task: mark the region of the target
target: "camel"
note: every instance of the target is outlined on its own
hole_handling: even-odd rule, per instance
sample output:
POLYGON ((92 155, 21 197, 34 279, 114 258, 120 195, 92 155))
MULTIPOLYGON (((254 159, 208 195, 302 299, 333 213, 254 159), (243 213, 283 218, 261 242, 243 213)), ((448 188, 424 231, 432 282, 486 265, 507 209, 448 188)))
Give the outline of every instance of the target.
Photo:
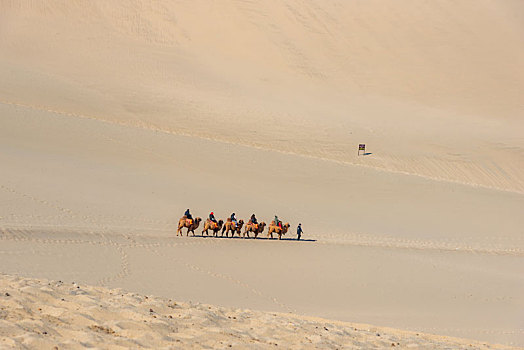
POLYGON ((208 235, 209 237, 208 230, 210 230, 212 231, 214 236, 217 236, 217 232, 221 230, 224 222, 222 221, 224 220, 219 220, 218 223, 216 223, 208 219, 205 223, 204 226, 202 233, 202 235, 203 235, 205 231, 207 237, 208 235))
POLYGON ((282 236, 286 234, 290 226, 290 224, 288 223, 283 224, 282 227, 276 225, 275 221, 272 221, 268 228, 268 232, 267 236, 269 239, 269 237, 273 238, 273 232, 275 232, 279 237, 278 239, 280 240, 282 236))
POLYGON ((188 236, 190 231, 191 232, 193 233, 193 237, 195 234, 194 230, 195 231, 198 227, 201 221, 201 217, 197 217, 193 220, 188 219, 185 215, 179 220, 177 232, 177 237, 179 233, 181 237, 182 235, 182 230, 183 228, 187 228, 187 232, 186 236, 188 236))
POLYGON ((258 235, 259 234, 263 232, 266 225, 265 222, 261 222, 257 225, 253 224, 250 220, 247 225, 246 223, 245 229, 243 235, 244 238, 247 234, 248 239, 249 237, 249 232, 253 232, 254 234, 254 238, 256 239, 258 235))
POLYGON ((242 219, 238 220, 237 224, 233 223, 231 219, 232 218, 228 218, 222 229, 222 235, 220 236, 223 236, 225 231, 226 237, 228 237, 228 234, 231 230, 232 236, 230 237, 234 237, 235 232, 240 236, 242 227, 243 227, 244 222, 242 219))

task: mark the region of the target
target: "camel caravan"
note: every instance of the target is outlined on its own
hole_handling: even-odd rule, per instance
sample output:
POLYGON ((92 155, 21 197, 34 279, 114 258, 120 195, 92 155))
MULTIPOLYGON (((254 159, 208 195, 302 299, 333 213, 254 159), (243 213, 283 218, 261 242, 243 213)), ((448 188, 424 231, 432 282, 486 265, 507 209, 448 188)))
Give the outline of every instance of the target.
MULTIPOLYGON (((254 213, 246 224, 243 219, 237 220, 234 213, 225 221, 216 219, 212 211, 208 218, 203 224, 202 235, 218 237, 220 231, 220 237, 229 237, 229 233, 234 238, 236 234, 240 238, 251 238, 250 233, 252 233, 254 239, 257 239, 263 232, 266 226, 266 222, 258 222, 254 213)), ((203 219, 199 217, 193 218, 188 208, 178 223, 177 235, 182 236, 182 229, 187 228, 186 237, 191 233, 195 236, 195 233, 203 219)), ((282 223, 276 215, 275 218, 268 227, 267 238, 273 239, 273 234, 277 234, 279 240, 287 233, 290 227, 290 223, 282 223)))

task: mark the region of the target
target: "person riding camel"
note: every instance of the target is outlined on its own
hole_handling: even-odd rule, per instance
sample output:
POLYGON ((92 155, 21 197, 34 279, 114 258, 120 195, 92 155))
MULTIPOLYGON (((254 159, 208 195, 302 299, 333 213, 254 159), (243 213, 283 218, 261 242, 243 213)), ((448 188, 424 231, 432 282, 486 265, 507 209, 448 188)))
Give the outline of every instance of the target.
POLYGON ((238 223, 236 218, 235 215, 237 214, 233 213, 232 213, 230 217, 231 221, 235 223, 235 225, 238 223))
POLYGON ((282 222, 279 220, 277 215, 275 215, 274 222, 275 220, 275 225, 280 227, 282 230, 282 222))
POLYGON ((209 215, 209 220, 215 223, 216 225, 217 221, 214 215, 214 212, 211 212, 209 215))
POLYGON ((187 209, 184 214, 185 218, 186 216, 186 222, 187 220, 188 224, 192 224, 193 222, 193 218, 191 214, 189 209, 187 209))
POLYGON ((255 214, 252 214, 250 220, 252 224, 256 225, 258 224, 255 214))

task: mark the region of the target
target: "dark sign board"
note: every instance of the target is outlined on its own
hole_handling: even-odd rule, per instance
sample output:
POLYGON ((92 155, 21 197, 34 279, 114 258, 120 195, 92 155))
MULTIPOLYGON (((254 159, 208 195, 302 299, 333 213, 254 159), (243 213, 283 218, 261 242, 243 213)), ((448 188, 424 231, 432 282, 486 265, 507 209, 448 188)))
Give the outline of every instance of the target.
POLYGON ((358 155, 360 155, 360 151, 363 151, 365 156, 365 144, 359 144, 358 155))

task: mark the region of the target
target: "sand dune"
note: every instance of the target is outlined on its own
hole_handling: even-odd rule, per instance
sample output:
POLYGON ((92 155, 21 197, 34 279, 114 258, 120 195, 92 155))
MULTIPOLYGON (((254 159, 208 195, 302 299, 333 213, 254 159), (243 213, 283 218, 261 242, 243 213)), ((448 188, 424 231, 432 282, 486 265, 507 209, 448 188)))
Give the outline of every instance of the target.
POLYGON ((167 319, 166 299, 177 300, 187 318, 177 333, 186 346, 248 346, 249 339, 259 339, 263 348, 276 341, 292 347, 344 345, 366 348, 387 346, 401 338, 400 346, 462 348, 464 341, 430 336, 416 337, 410 331, 524 346, 524 232, 524 137, 523 101, 524 81, 524 2, 517 0, 313 1, 160 1, 0 0, 0 273, 37 279, 33 281, 4 276, 1 284, 13 291, 11 300, 0 296, 0 307, 17 309, 11 322, 0 316, 2 340, 14 346, 97 345, 169 344, 172 321, 167 319), (302 222, 305 241, 296 242, 292 230, 283 241, 226 239, 174 237, 177 220, 188 206, 195 215, 206 217, 211 210, 222 220, 234 212, 245 220, 255 211, 260 220, 270 221, 276 213, 293 227, 302 222), (138 326, 152 318, 142 296, 126 294, 126 300, 100 287, 119 288, 151 296, 159 325, 138 326), (379 340, 371 326, 354 327, 335 321, 313 320, 307 316, 407 330, 383 330, 379 340), (59 304, 70 292, 73 280, 86 292, 65 308, 59 304), (326 321, 339 333, 313 333, 313 329, 326 321), (37 316, 35 302, 42 301, 48 316, 37 316), (357 144, 366 143, 368 156, 357 156, 357 144), (85 308, 87 317, 69 311, 76 306, 85 308), (34 296, 15 293, 25 284, 34 296), (225 314, 244 320, 241 325, 232 324, 225 314), (56 329, 71 320, 66 336, 56 329), (260 319, 252 331, 247 317, 260 319), (98 300, 110 310, 98 311, 98 300), (42 279, 65 281, 47 285, 42 279), (66 344, 67 335, 79 342, 66 344))
POLYGON ((220 349, 235 348, 256 349, 281 347, 288 348, 328 348, 367 349, 400 348, 465 349, 510 349, 507 347, 461 339, 409 332, 360 324, 353 324, 279 313, 267 313, 248 310, 223 308, 202 304, 185 303, 127 292, 117 289, 109 289, 62 282, 19 278, 7 275, 0 275, 1 302, 0 344, 4 347, 57 348, 146 348, 207 348, 220 349))
POLYGON ((295 1, 271 3, 227 0, 212 5, 207 2, 136 1, 120 4, 97 1, 64 1, 55 3, 5 0, 1 4, 0 67, 3 83, 0 89, 0 101, 82 115, 139 126, 368 166, 398 172, 518 192, 524 192, 522 128, 522 92, 524 88, 523 7, 521 1, 463 1, 459 4, 447 1, 406 1, 391 3, 380 1, 295 1), (356 157, 355 146, 366 142, 373 155, 364 160, 356 157))
POLYGON ((0 162, 9 166, 1 168, 0 188, 3 204, 0 219, 1 264, 3 273, 113 287, 185 301, 193 301, 229 307, 292 313, 507 344, 522 344, 522 259, 524 252, 522 211, 523 195, 427 179, 230 144, 84 119, 18 106, 0 105, 0 162), (188 206, 196 215, 205 217, 212 209, 222 220, 233 211, 246 220, 253 212, 266 223, 276 214, 294 226, 302 221, 307 241, 296 242, 292 231, 281 241, 175 237, 176 222, 188 206))

